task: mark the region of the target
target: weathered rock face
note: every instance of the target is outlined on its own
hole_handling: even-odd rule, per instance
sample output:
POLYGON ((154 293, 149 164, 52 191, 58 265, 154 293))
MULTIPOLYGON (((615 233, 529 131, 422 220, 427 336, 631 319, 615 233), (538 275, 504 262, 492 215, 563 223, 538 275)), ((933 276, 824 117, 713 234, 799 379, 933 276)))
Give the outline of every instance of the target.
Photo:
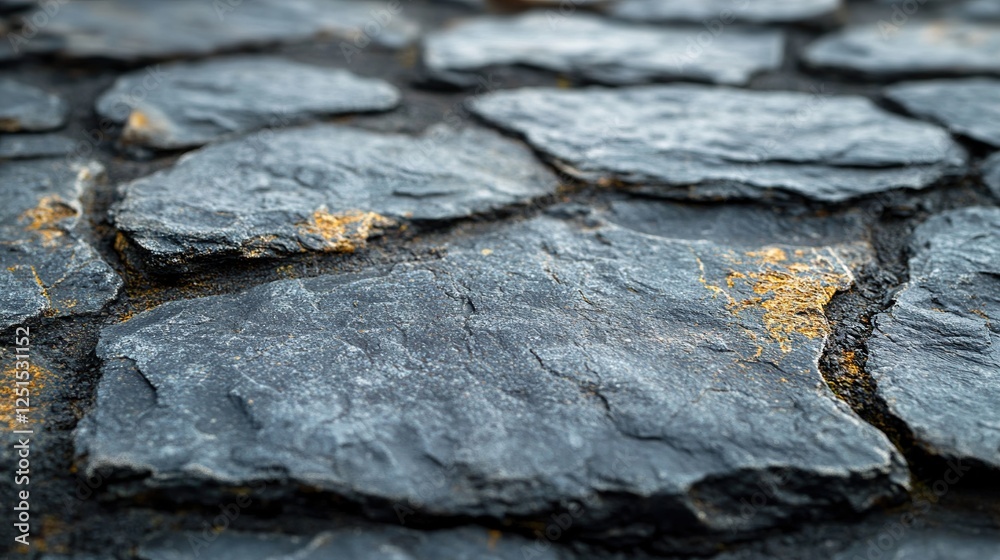
POLYGON ((324 532, 310 537, 304 537, 275 534, 253 534, 228 531, 210 542, 200 533, 176 533, 157 537, 139 549, 138 558, 142 560, 178 560, 192 557, 195 551, 215 560, 277 560, 289 558, 304 560, 348 559, 353 560, 438 560, 446 558, 450 560, 522 560, 526 557, 541 560, 568 560, 568 556, 553 547, 543 550, 531 548, 532 543, 522 537, 472 528, 437 531, 417 531, 388 526, 338 529, 324 532))
POLYGON ((734 22, 769 23, 809 22, 831 19, 842 6, 841 0, 758 0, 751 2, 735 2, 731 0, 703 0, 695 3, 685 0, 620 0, 611 4, 610 13, 617 18, 639 21, 675 22, 702 23, 706 21, 718 21, 724 25, 734 22))
POLYGON ((989 157, 982 165, 982 172, 984 181, 996 198, 1000 199, 1000 152, 989 157))
POLYGON ((911 75, 960 75, 985 73, 1000 74, 1000 57, 995 56, 1000 50, 1000 25, 993 23, 978 23, 949 20, 924 21, 913 19, 900 26, 870 24, 848 28, 821 38, 807 48, 804 54, 805 61, 814 67, 829 68, 859 73, 877 78, 887 78, 911 75))
POLYGON ((962 80, 939 80, 898 84, 885 90, 886 97, 902 106, 913 115, 935 121, 945 126, 954 133, 968 137, 1000 148, 1000 79, 975 78, 962 80))
POLYGON ((62 126, 65 122, 69 108, 64 101, 57 96, 46 92, 40 89, 11 80, 0 78, 0 132, 37 131, 49 130, 62 126))
POLYGON ((1000 427, 996 413, 1000 405, 1000 349, 997 320, 1000 315, 1000 208, 968 208, 932 217, 915 231, 910 262, 910 281, 897 296, 891 309, 877 317, 875 332, 869 341, 870 355, 867 367, 878 383, 878 392, 887 402, 890 412, 900 418, 912 429, 915 439, 933 453, 949 457, 972 459, 995 468, 1000 466, 1000 427))
POLYGON ((783 57, 783 32, 730 29, 705 44, 697 36, 703 29, 673 28, 633 25, 582 14, 565 16, 536 12, 513 18, 482 17, 427 36, 424 43, 424 64, 432 76, 443 81, 464 85, 475 79, 470 74, 496 66, 525 65, 568 74, 596 82, 612 84, 631 84, 670 79, 688 79, 729 84, 743 84, 755 73, 779 68, 783 57))
POLYGON ((1000 540, 996 535, 957 531, 945 529, 920 527, 906 532, 899 538, 883 538, 855 544, 845 551, 836 555, 832 560, 854 560, 861 558, 877 557, 883 560, 978 560, 997 557, 997 553, 1000 549, 1000 540))
POLYGON ((167 149, 201 145, 225 135, 287 125, 317 116, 392 109, 401 98, 396 88, 381 80, 364 78, 343 70, 319 68, 275 57, 241 56, 201 62, 156 66, 123 76, 96 102, 99 115, 125 124, 122 136, 126 142, 167 149))
POLYGON ((0 159, 23 159, 43 157, 64 156, 72 153, 75 146, 73 141, 68 137, 55 133, 46 133, 42 134, 8 134, 0 135, 0 159))
POLYGON ((707 199, 725 197, 758 198, 791 194, 822 201, 838 201, 893 189, 926 187, 950 173, 962 172, 966 154, 941 128, 892 115, 859 97, 836 97, 780 92, 756 92, 691 85, 673 85, 611 90, 594 88, 585 90, 525 89, 488 94, 471 101, 470 110, 494 125, 519 134, 571 176, 601 184, 621 181, 666 196, 707 199))
POLYGON ((174 167, 124 186, 124 198, 114 211, 115 224, 155 261, 171 263, 212 254, 225 254, 249 258, 306 251, 349 252, 362 245, 368 236, 406 220, 421 221, 455 220, 554 193, 557 183, 555 177, 524 147, 491 131, 472 129, 459 132, 437 127, 421 137, 377 133, 337 126, 315 126, 311 128, 283 131, 203 148, 182 158, 174 167))
POLYGON ((61 160, 41 160, 0 163, 0 190, 4 203, 0 210, 0 301, 0 330, 41 314, 59 316, 96 312, 117 295, 121 280, 91 247, 71 233, 81 212, 79 198, 102 171, 97 164, 76 167, 61 160))
POLYGON ((537 517, 562 504, 580 504, 574 526, 601 535, 647 537, 656 532, 721 531, 731 535, 836 512, 859 511, 898 492, 907 475, 889 440, 832 396, 816 367, 828 327, 821 309, 834 292, 851 284, 851 274, 831 248, 762 247, 750 252, 705 242, 668 240, 590 221, 582 225, 541 217, 452 247, 443 261, 399 266, 380 277, 352 281, 334 276, 270 283, 239 294, 172 302, 103 331, 98 353, 105 365, 95 407, 76 434, 89 469, 105 467, 147 474, 147 486, 240 485, 278 475, 366 505, 367 511, 396 518, 401 504, 410 516, 537 517), (742 502, 763 487, 771 488, 767 503, 748 511, 742 502))
MULTIPOLYGON (((398 48, 415 39, 417 26, 401 14, 396 14, 384 25, 371 13, 386 9, 384 3, 349 0, 253 0, 206 2, 199 0, 172 0, 167 3, 157 0, 90 0, 66 3, 39 34, 40 38, 55 45, 55 50, 65 57, 94 57, 127 60, 188 55, 204 55, 224 50, 280 43, 297 43, 323 35, 351 38, 365 33, 376 44, 398 48), (366 24, 379 30, 369 35, 364 29, 366 24)), ((32 41, 27 47, 34 48, 37 41, 32 41)))

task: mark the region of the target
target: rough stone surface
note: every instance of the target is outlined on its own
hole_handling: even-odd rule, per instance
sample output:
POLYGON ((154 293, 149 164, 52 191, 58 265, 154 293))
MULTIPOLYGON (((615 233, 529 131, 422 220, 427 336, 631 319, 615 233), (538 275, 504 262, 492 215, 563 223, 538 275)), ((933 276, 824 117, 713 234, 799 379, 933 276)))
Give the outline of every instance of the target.
POLYGON ((63 135, 56 133, 47 133, 43 134, 8 134, 0 135, 0 159, 23 159, 43 157, 65 156, 71 154, 75 147, 73 140, 63 135))
POLYGON ((401 98, 397 89, 382 80, 363 78, 344 70, 326 69, 268 56, 241 56, 201 62, 157 66, 125 75, 107 92, 98 99, 97 110, 100 115, 125 124, 122 137, 127 142, 165 149, 189 147, 206 143, 225 135, 290 124, 312 117, 344 113, 387 110, 393 108, 401 98))
POLYGON ((940 80, 903 83, 886 89, 885 94, 889 99, 901 105, 911 114, 937 122, 945 126, 954 133, 968 137, 1000 148, 1000 79, 974 78, 962 80, 940 80))
POLYGON ((775 30, 755 31, 729 29, 701 49, 697 41, 698 29, 656 27, 622 23, 587 15, 553 16, 546 12, 535 12, 512 18, 484 17, 463 22, 443 31, 431 34, 424 40, 424 65, 435 78, 461 85, 472 81, 470 74, 497 66, 524 65, 567 74, 606 84, 631 84, 670 79, 687 79, 729 84, 743 84, 754 74, 779 67, 783 57, 784 34, 775 30))
MULTIPOLYGON (((363 33, 365 24, 379 23, 371 13, 385 9, 384 3, 352 0, 245 0, 238 2, 191 0, 89 0, 65 3, 38 36, 57 43, 56 52, 69 57, 95 57, 126 60, 187 55, 207 55, 217 51, 278 43, 297 43, 323 35, 352 38, 363 33)), ((370 39, 378 44, 390 47, 401 47, 413 40, 418 28, 402 14, 397 14, 370 39)))
MULTIPOLYGON (((416 531, 390 526, 376 527, 331 530, 308 537, 271 534, 253 534, 228 531, 198 551, 215 560, 328 560, 332 559, 369 560, 522 560, 526 557, 541 560, 568 560, 555 546, 541 551, 532 547, 532 542, 522 537, 472 528, 437 531, 416 531)), ((157 537, 140 548, 138 558, 142 560, 185 560, 191 557, 191 541, 202 537, 197 533, 175 533, 157 537)))
POLYGON ((609 527, 613 538, 657 532, 726 531, 735 534, 831 513, 865 510, 905 485, 905 470, 885 436, 858 418, 828 390, 816 365, 828 327, 821 309, 834 292, 851 284, 851 273, 831 248, 763 247, 751 252, 702 242, 668 240, 590 221, 580 226, 544 216, 452 247, 443 261, 399 266, 382 276, 350 282, 336 275, 270 283, 241 294, 171 302, 103 331, 98 350, 104 368, 95 411, 82 423, 76 440, 90 470, 106 467, 147 474, 146 485, 244 484, 277 474, 395 516, 393 505, 412 503, 421 516, 534 517, 565 503, 583 503, 576 527, 609 527), (782 488, 753 514, 740 514, 741 503, 762 483, 782 488))
POLYGON ((471 101, 470 110, 494 125, 518 133, 572 176, 602 185, 618 181, 664 195, 694 198, 742 197, 757 198, 791 193, 820 201, 838 201, 893 189, 926 187, 949 173, 962 172, 965 153, 944 131, 932 125, 895 116, 858 97, 836 97, 787 92, 757 92, 692 85, 670 85, 611 90, 594 88, 586 90, 527 89, 489 94, 471 101))
POLYGON ((611 5, 610 12, 613 16, 624 19, 639 21, 674 22, 687 22, 700 23, 717 20, 727 25, 733 21, 755 23, 776 23, 807 22, 830 19, 842 6, 842 0, 759 0, 748 2, 728 0, 705 0, 694 2, 687 0, 620 0, 611 5))
POLYGON ((1000 199, 1000 152, 989 157, 982 165, 982 172, 984 181, 996 198, 1000 199))
POLYGON ((815 67, 838 69, 880 78, 914 75, 937 75, 1000 74, 1000 57, 996 56, 1000 49, 1000 24, 941 20, 925 21, 913 19, 900 26, 868 24, 850 27, 819 39, 805 50, 804 60, 815 67))
POLYGON ((68 107, 64 101, 57 96, 46 92, 38 88, 20 83, 9 79, 0 78, 0 132, 39 131, 55 129, 63 125, 67 118, 68 107))
POLYGON ((936 528, 921 527, 917 529, 907 531, 899 538, 882 538, 880 542, 874 539, 870 542, 858 543, 852 546, 847 550, 834 556, 832 560, 853 560, 873 557, 877 552, 879 560, 994 560, 1000 557, 1000 539, 994 534, 980 534, 936 528), (892 543, 889 547, 885 547, 886 542, 892 543))
POLYGON ((869 343, 870 353, 868 368, 878 383, 878 392, 886 401, 890 411, 910 427, 916 440, 932 452, 943 456, 973 459, 995 468, 1000 467, 1000 425, 996 413, 1000 408, 1000 253, 1000 209, 979 207, 954 211, 932 217, 914 232, 910 262, 910 280, 896 296, 893 307, 877 317, 876 329, 869 343))
POLYGON ((248 258, 307 251, 351 252, 363 243, 367 237, 403 221, 434 221, 458 219, 555 193, 556 179, 526 148, 491 131, 476 129, 457 131, 438 127, 420 137, 370 132, 346 127, 325 125, 273 133, 264 142, 253 137, 201 149, 182 158, 174 167, 124 186, 124 198, 114 211, 116 225, 155 260, 173 261, 213 254, 230 254, 248 258))
POLYGON ((96 164, 79 167, 72 166, 63 160, 40 160, 0 163, 0 189, 4 202, 0 210, 0 301, 0 330, 39 315, 59 316, 96 312, 118 293, 122 281, 89 245, 72 234, 81 210, 79 198, 101 171, 96 164))

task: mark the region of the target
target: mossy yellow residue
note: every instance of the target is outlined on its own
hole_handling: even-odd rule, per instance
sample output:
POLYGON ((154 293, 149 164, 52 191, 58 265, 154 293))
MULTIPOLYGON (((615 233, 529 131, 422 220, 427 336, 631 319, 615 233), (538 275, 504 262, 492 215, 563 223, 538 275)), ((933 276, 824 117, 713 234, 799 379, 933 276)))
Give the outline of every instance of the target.
POLYGON ((787 253, 783 249, 776 247, 769 247, 761 250, 746 253, 747 256, 758 259, 763 264, 770 264, 774 265, 782 263, 788 259, 787 253))
POLYGON ((862 371, 860 366, 857 361, 856 353, 853 351, 845 351, 841 358, 841 365, 850 377, 854 379, 859 379, 862 375, 862 371))
POLYGON ((380 228, 394 225, 393 221, 374 212, 350 211, 338 214, 332 214, 324 210, 317 210, 313 214, 309 222, 300 225, 300 232, 305 235, 318 236, 325 241, 323 250, 333 252, 352 252, 363 246, 366 240, 380 228))
POLYGON ((276 235, 264 235, 262 236, 258 236, 251 239, 243 245, 242 250, 243 255, 248 258, 258 258, 266 255, 270 252, 269 244, 278 238, 276 235))
POLYGON ((25 429, 25 425, 16 422, 16 409, 27 408, 31 410, 27 415, 31 424, 36 425, 44 423, 39 415, 39 394, 46 389, 52 380, 52 373, 31 362, 27 370, 30 375, 30 379, 17 379, 18 370, 12 361, 9 366, 0 373, 0 424, 6 425, 9 430, 25 429), (27 388, 29 392, 28 396, 18 395, 17 390, 27 388), (28 399, 29 407, 24 407, 25 401, 18 402, 18 399, 28 399), (18 385, 18 381, 26 384, 18 385))
POLYGON ((28 221, 25 230, 39 232, 46 244, 52 243, 56 238, 63 235, 63 231, 57 227, 58 222, 68 218, 75 217, 78 213, 76 209, 56 195, 50 195, 41 198, 36 206, 24 212, 21 217, 22 221, 28 221))
MULTIPOLYGON (((703 261, 697 255, 693 255, 696 261, 699 269, 699 282, 707 289, 713 293, 713 298, 723 294, 727 299, 731 299, 729 295, 720 287, 708 282, 705 276, 705 267, 703 261)), ((694 254, 693 249, 691 254, 694 254)))

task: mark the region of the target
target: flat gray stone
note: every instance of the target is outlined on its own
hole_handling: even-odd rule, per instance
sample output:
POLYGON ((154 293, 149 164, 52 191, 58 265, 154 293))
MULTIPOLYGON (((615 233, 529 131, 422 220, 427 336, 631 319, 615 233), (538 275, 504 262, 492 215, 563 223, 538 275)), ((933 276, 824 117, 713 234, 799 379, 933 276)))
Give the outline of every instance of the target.
POLYGON ((0 330, 40 315, 63 316, 96 312, 116 296, 122 281, 90 246, 72 232, 82 211, 79 199, 103 171, 98 164, 72 165, 63 160, 40 159, 28 161, 6 162, 0 165, 0 192, 5 203, 0 209, 0 278, 0 330))
POLYGON ((345 113, 389 110, 398 104, 401 96, 396 88, 381 80, 361 77, 345 70, 321 68, 271 56, 240 56, 200 62, 159 65, 122 76, 97 102, 97 112, 102 116, 124 124, 123 141, 161 149, 173 149, 201 145, 227 135, 283 126, 315 117, 345 113))
POLYGON ((0 132, 39 131, 54 129, 62 126, 66 121, 68 113, 68 106, 61 98, 38 88, 20 83, 10 79, 0 78, 0 132))
POLYGON ((515 65, 524 65, 567 74, 606 84, 631 84, 671 79, 686 79, 728 84, 744 84, 756 73, 776 69, 782 64, 784 36, 780 31, 730 29, 703 46, 698 41, 699 29, 647 26, 618 22, 580 13, 564 17, 541 11, 510 18, 492 17, 475 18, 427 36, 424 41, 423 59, 426 69, 437 79, 462 85, 472 79, 470 75, 492 67, 515 65))
POLYGON ((1000 199, 1000 152, 994 154, 985 160, 982 166, 982 172, 984 181, 996 198, 1000 199))
POLYGON ((636 21, 651 22, 690 22, 695 23, 716 22, 726 25, 736 22, 745 22, 758 24, 812 22, 827 20, 833 17, 842 7, 842 0, 765 0, 745 1, 723 0, 703 0, 695 2, 687 0, 620 0, 610 5, 610 14, 618 18, 636 21))
POLYGON ((940 80, 904 83, 892 86, 885 90, 886 97, 902 106, 913 115, 940 123, 956 134, 962 135, 1000 148, 1000 79, 972 78, 960 80, 940 80))
POLYGON ((868 369, 878 383, 878 393, 887 402, 890 412, 908 425, 917 442, 933 453, 952 458, 971 459, 994 468, 1000 467, 1000 424, 996 412, 1000 407, 1000 260, 1000 208, 969 208, 948 212, 933 217, 915 230, 910 261, 910 280, 896 296, 893 307, 876 318, 876 328, 869 342, 868 369))
POLYGON ((469 108, 488 122, 520 135, 572 177, 599 184, 625 183, 662 196, 705 199, 726 198, 760 198, 792 194, 816 200, 834 202, 894 189, 919 189, 935 183, 946 175, 964 172, 965 152, 941 128, 884 112, 865 98, 824 96, 790 92, 760 92, 693 85, 672 85, 614 89, 557 90, 539 88, 497 92, 474 99, 469 108))
POLYGON ((44 157, 65 156, 71 154, 76 146, 72 139, 57 133, 44 133, 42 134, 8 134, 0 135, 0 159, 23 159, 44 157))
POLYGON ((853 560, 875 558, 882 560, 981 560, 1000 558, 1000 537, 995 534, 977 533, 930 527, 920 527, 905 531, 898 539, 895 532, 890 537, 884 533, 862 542, 853 545, 843 552, 834 556, 832 560, 853 560))
POLYGON ((980 23, 955 20, 924 20, 912 19, 901 25, 869 23, 850 27, 823 37, 807 47, 804 53, 804 61, 815 67, 843 70, 878 78, 889 78, 912 75, 935 75, 958 76, 972 74, 1000 74, 1000 57, 996 56, 1000 49, 1000 24, 987 22, 980 23))
POLYGON ((205 554, 214 560, 328 560, 334 559, 373 560, 522 560, 529 558, 540 560, 568 560, 568 556, 553 545, 541 552, 531 548, 532 542, 522 537, 478 528, 464 528, 434 531, 419 531, 390 526, 372 526, 330 530, 310 536, 296 536, 276 534, 261 534, 227 531, 210 540, 202 533, 173 533, 155 537, 139 548, 138 555, 139 560, 185 560, 205 554), (526 549, 531 555, 525 556, 526 549))
POLYGON ((275 44, 304 42, 322 36, 340 37, 353 45, 353 40, 363 35, 369 42, 388 47, 402 47, 415 39, 418 29, 403 13, 394 14, 386 24, 380 24, 374 13, 387 10, 385 3, 350 0, 251 0, 207 2, 202 0, 88 0, 66 3, 37 36, 57 43, 55 51, 65 57, 95 57, 126 60, 214 54, 219 51, 275 44))
POLYGON ((438 127, 419 137, 371 132, 340 126, 323 125, 271 133, 265 138, 252 137, 205 148, 186 155, 173 167, 123 186, 123 199, 113 211, 115 224, 156 262, 173 263, 214 254, 251 258, 309 251, 350 252, 363 245, 366 238, 406 221, 448 221, 554 194, 558 182, 552 173, 535 159, 528 148, 486 129, 451 130, 438 127))
POLYGON ((669 240, 591 221, 579 225, 544 216, 451 246, 443 260, 398 265, 382 276, 352 281, 335 275, 270 283, 239 294, 170 302, 103 331, 97 352, 104 365, 94 410, 80 425, 76 442, 87 468, 146 474, 140 484, 160 488, 248 484, 276 476, 365 505, 367 512, 396 519, 400 506, 414 515, 536 519, 562 504, 584 504, 573 524, 594 539, 719 531, 731 535, 811 518, 865 510, 898 494, 908 476, 894 448, 882 433, 857 418, 826 386, 816 366, 829 329, 821 308, 836 291, 850 286, 852 275, 832 248, 761 247, 751 252, 702 241, 669 240), (740 512, 760 483, 781 488, 751 515, 740 512))

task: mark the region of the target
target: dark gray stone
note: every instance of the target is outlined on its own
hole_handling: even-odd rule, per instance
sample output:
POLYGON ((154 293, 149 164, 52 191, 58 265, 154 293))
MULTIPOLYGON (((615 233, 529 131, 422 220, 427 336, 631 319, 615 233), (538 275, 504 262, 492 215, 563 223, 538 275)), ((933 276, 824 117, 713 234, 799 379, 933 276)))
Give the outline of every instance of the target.
POLYGON ((68 107, 64 101, 57 96, 46 92, 40 89, 8 79, 0 78, 0 132, 40 131, 58 128, 65 123, 68 113, 68 107))
POLYGON ((321 36, 331 36, 352 39, 363 35, 372 42, 386 47, 402 47, 416 37, 418 27, 401 13, 392 14, 387 23, 382 23, 373 14, 386 10, 386 3, 351 0, 252 0, 207 2, 202 0, 88 0, 66 3, 41 31, 37 37, 57 42, 57 53, 72 57, 96 57, 127 60, 162 57, 204 55, 219 51, 281 43, 299 43, 321 36), (376 33, 365 33, 366 23, 376 33))
POLYGON ((757 0, 751 1, 729 0, 704 0, 693 2, 689 0, 619 0, 611 5, 610 13, 616 17, 635 21, 658 22, 685 22, 700 23, 717 21, 726 26, 733 22, 772 23, 811 22, 830 20, 842 7, 842 0, 757 0))
POLYGON ((995 197, 1000 198, 1000 152, 994 154, 985 160, 982 165, 982 173, 984 181, 995 197))
POLYGON ((539 517, 565 504, 581 504, 573 524, 593 538, 648 537, 657 532, 718 531, 731 536, 779 524, 864 510, 897 494, 908 475, 886 436, 857 418, 826 386, 816 365, 829 329, 821 308, 835 292, 851 285, 852 275, 832 248, 761 247, 751 252, 702 241, 669 240, 591 221, 578 225, 544 216, 454 245, 442 261, 398 265, 383 276, 352 281, 336 276, 274 282, 238 294, 170 302, 103 331, 97 352, 104 364, 94 410, 80 425, 76 442, 88 468, 148 474, 141 483, 153 487, 248 484, 275 476, 364 504, 368 512, 395 520, 400 506, 418 516, 539 517), (773 487, 773 497, 749 512, 741 501, 760 489, 773 487))
POLYGON ((257 534, 226 531, 209 543, 201 533, 176 533, 158 536, 140 547, 138 555, 139 560, 188 560, 196 553, 215 560, 340 560, 523 560, 527 558, 542 560, 569 559, 567 555, 554 546, 543 549, 535 549, 532 542, 520 536, 474 528, 464 528, 435 531, 419 531, 389 526, 372 526, 330 530, 309 537, 274 534, 257 534))
POLYGON ((839 201, 894 189, 927 187, 948 174, 964 172, 965 153, 945 132, 936 126, 892 115, 863 98, 787 92, 759 92, 691 85, 671 85, 609 90, 596 88, 583 90, 529 89, 492 93, 471 101, 470 110, 493 124, 521 135, 569 175, 594 183, 639 185, 646 192, 667 196, 702 199, 796 195, 822 201, 839 201))
POLYGON ((953 132, 1000 148, 1000 80, 985 78, 971 78, 962 80, 939 80, 919 82, 911 82, 895 85, 884 90, 886 97, 902 106, 911 114, 940 123, 953 132))
POLYGON ((995 534, 977 533, 929 527, 919 527, 907 530, 901 535, 893 527, 870 539, 853 545, 843 552, 834 556, 832 560, 856 560, 876 557, 880 560, 994 560, 1000 558, 1000 536, 995 534))
POLYGON ((204 144, 225 135, 282 126, 319 116, 356 112, 388 110, 397 105, 401 96, 397 89, 382 80, 360 77, 345 70, 320 68, 270 56, 241 56, 201 62, 155 66, 123 76, 97 102, 97 113, 114 121, 126 123, 121 137, 127 142, 163 149, 174 149, 204 144))
POLYGON ((558 180, 525 147, 488 130, 470 129, 459 131, 436 127, 420 137, 370 132, 346 127, 328 125, 275 132, 208 147, 184 156, 174 167, 125 185, 123 201, 114 209, 114 223, 156 262, 172 263, 213 254, 225 254, 248 258, 309 251, 350 252, 363 245, 366 238, 400 222, 453 220, 554 194, 558 180))
POLYGON ((935 75, 1000 74, 1000 25, 993 23, 980 23, 951 20, 909 20, 897 26, 887 20, 882 23, 859 24, 820 38, 805 50, 804 60, 812 66, 854 72, 877 78, 886 78, 913 75, 935 75))
POLYGON ((73 140, 60 134, 53 133, 45 134, 8 134, 0 135, 0 159, 23 159, 45 157, 63 156, 71 154, 75 147, 73 140))
POLYGON ((39 160, 0 163, 0 190, 5 204, 0 209, 0 282, 0 330, 40 315, 63 316, 96 312, 117 295, 122 281, 90 246, 75 235, 73 230, 82 211, 79 198, 103 172, 95 163, 82 166, 71 165, 62 160, 39 160))
POLYGON ((469 20, 428 36, 424 42, 423 58, 427 70, 438 79, 459 84, 470 82, 470 74, 495 66, 524 65, 567 74, 598 82, 612 84, 631 84, 678 78, 729 84, 743 84, 755 73, 779 68, 783 57, 784 34, 774 30, 728 30, 701 47, 697 35, 705 29, 670 28, 629 24, 583 14, 563 16, 551 11, 535 12, 512 18, 484 17, 469 20))
POLYGON ((1000 467, 1000 420, 995 412, 1000 408, 1000 212, 998 208, 968 208, 934 216, 915 230, 909 263, 910 280, 896 296, 893 307, 877 317, 875 330, 869 342, 868 369, 878 383, 878 393, 887 402, 890 412, 909 425, 917 442, 937 455, 974 460, 995 468, 1000 467))

